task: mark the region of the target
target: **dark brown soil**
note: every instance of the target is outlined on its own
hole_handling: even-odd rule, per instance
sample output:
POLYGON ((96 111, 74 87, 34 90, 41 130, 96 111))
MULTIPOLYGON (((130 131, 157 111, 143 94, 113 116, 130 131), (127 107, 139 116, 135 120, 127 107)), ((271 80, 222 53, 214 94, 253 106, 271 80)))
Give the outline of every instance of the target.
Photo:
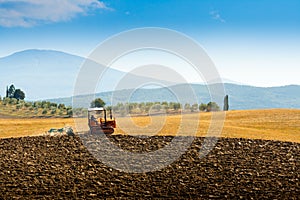
MULTIPOLYGON (((220 139, 214 149, 204 158, 200 159, 198 153, 204 138, 196 138, 188 151, 172 164, 158 171, 143 173, 126 173, 110 168, 94 158, 83 145, 79 137, 60 136, 56 137, 44 136, 42 137, 29 137, 0 140, 0 199, 22 198, 29 199, 35 198, 56 199, 65 199, 114 198, 118 197, 133 198, 146 198, 155 197, 211 199, 220 198, 237 199, 241 198, 252 199, 266 198, 271 199, 299 199, 300 189, 300 144, 286 142, 240 139, 220 139)), ((141 152, 149 152, 160 148, 166 145, 171 141, 172 137, 153 137, 146 139, 117 135, 111 136, 110 140, 121 147, 130 151, 141 152)))

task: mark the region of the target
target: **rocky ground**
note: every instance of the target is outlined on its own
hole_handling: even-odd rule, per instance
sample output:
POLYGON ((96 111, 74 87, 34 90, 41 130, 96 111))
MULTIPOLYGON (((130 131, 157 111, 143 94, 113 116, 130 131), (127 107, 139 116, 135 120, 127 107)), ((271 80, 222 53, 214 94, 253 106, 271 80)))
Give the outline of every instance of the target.
MULTIPOLYGON (((0 199, 22 198, 29 199, 36 198, 55 199, 68 198, 77 199, 126 197, 145 198, 149 197, 190 198, 210 199, 219 198, 236 198, 257 199, 261 198, 284 199, 297 199, 300 192, 300 144, 286 142, 240 139, 219 139, 214 149, 205 158, 199 158, 199 151, 203 142, 203 138, 196 138, 186 153, 173 163, 157 171, 138 173, 128 173, 119 171, 106 165, 94 158, 85 146, 92 147, 96 152, 97 146, 102 143, 97 142, 97 137, 88 136, 80 137, 59 136, 53 137, 47 136, 31 137, 4 139, 0 139, 0 199)), ((129 152, 138 153, 149 153, 168 145, 173 137, 163 137, 139 138, 116 135, 109 138, 111 142, 129 152)), ((128 163, 119 163, 130 167, 135 163, 128 159, 128 163)), ((117 153, 107 152, 107 155, 119 157, 117 153)))

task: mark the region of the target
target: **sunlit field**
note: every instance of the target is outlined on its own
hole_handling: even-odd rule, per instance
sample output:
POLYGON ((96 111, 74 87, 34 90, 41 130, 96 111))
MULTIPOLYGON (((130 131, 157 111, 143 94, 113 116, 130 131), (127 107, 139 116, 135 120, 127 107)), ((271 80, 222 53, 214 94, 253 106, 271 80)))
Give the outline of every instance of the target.
MULTIPOLYGON (((211 128, 209 136, 217 136, 235 138, 264 139, 271 140, 291 141, 300 143, 300 110, 276 109, 270 110, 257 110, 235 111, 229 111, 225 113, 226 117, 221 134, 215 127, 222 125, 222 116, 224 112, 214 113, 216 120, 212 120, 212 113, 198 113, 182 115, 134 117, 117 118, 117 127, 114 134, 141 135, 187 135, 206 136, 210 126, 211 128)), ((76 119, 77 127, 73 119, 68 119, 0 119, 0 137, 13 137, 37 135, 45 134, 51 128, 61 128, 67 126, 72 126, 75 130, 78 126, 81 131, 87 130, 87 119, 76 119)))
POLYGON ((18 119, 15 118, 11 119, 1 119, 0 117, 0 137, 4 138, 5 137, 13 137, 26 136, 41 135, 46 133, 49 129, 54 128, 61 128, 67 126, 73 126, 74 124, 74 120, 70 118, 56 118, 28 119, 24 119, 26 118, 18 119))

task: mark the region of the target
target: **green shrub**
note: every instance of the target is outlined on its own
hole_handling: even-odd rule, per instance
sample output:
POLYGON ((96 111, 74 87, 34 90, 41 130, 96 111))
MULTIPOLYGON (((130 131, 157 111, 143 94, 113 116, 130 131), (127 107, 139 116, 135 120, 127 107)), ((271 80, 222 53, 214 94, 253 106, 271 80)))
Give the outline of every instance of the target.
POLYGON ((52 109, 51 112, 52 115, 56 113, 56 108, 54 109, 52 109))
POLYGON ((16 105, 18 102, 18 100, 14 98, 9 98, 9 102, 8 103, 12 105, 16 105))
POLYGON ((17 104, 16 107, 17 110, 21 109, 23 106, 22 104, 17 104))
POLYGON ((31 102, 27 102, 23 105, 27 108, 28 108, 32 106, 32 103, 31 102))

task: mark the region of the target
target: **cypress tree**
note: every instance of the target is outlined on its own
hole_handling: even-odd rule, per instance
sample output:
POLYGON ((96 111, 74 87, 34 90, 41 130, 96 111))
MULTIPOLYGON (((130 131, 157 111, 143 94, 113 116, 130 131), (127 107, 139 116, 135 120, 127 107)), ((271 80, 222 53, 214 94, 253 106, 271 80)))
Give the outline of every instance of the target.
POLYGON ((229 109, 228 95, 227 94, 224 98, 224 105, 223 109, 224 111, 228 111, 229 109))

